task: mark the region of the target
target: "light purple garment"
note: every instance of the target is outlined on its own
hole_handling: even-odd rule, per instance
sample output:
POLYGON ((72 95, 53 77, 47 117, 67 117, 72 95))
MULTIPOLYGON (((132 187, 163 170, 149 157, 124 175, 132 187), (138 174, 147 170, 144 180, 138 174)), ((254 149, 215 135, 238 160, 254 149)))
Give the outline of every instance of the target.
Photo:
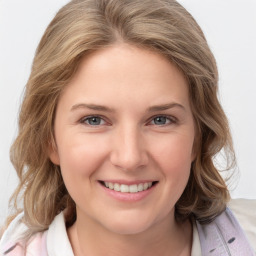
POLYGON ((217 217, 214 221, 209 224, 202 225, 197 221, 197 225, 200 241, 202 253, 203 256, 256 256, 244 232, 236 219, 228 207, 222 214, 217 217))

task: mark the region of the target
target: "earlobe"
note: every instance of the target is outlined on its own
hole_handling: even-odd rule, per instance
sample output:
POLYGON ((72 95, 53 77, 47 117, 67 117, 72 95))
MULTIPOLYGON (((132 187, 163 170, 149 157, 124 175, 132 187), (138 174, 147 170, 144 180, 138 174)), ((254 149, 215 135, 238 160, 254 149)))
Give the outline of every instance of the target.
POLYGON ((55 141, 50 143, 49 144, 48 155, 52 163, 56 165, 60 165, 60 161, 58 152, 57 147, 55 141))

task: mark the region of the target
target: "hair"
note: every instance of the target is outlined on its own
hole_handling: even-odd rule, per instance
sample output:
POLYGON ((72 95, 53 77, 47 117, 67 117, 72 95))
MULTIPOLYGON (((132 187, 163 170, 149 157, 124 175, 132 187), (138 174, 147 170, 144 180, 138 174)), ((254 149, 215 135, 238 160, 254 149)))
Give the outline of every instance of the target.
POLYGON ((235 159, 228 122, 218 99, 218 73, 215 59, 209 47, 202 31, 192 16, 180 4, 173 0, 74 0, 61 8, 47 28, 40 42, 35 55, 30 76, 27 82, 19 117, 19 133, 11 148, 11 160, 17 172, 20 182, 10 201, 17 214, 20 210, 24 211, 24 221, 32 233, 47 229, 50 224, 58 213, 66 209, 67 213, 67 225, 72 225, 76 219, 75 203, 69 195, 62 178, 59 166, 54 165, 49 158, 48 153, 54 139, 54 122, 56 108, 60 95, 76 72, 80 62, 87 54, 115 44, 122 43, 129 44, 156 52, 168 59, 182 71, 188 83, 190 101, 197 132, 195 145, 196 157, 191 166, 191 174, 187 185, 182 195, 176 204, 175 213, 176 219, 182 221, 192 217, 201 223, 210 222, 224 210, 230 197, 227 186, 214 163, 215 156, 223 149, 226 153, 227 159, 231 159, 230 163, 234 163, 235 159), (23 206, 19 209, 18 202, 21 198, 23 206))

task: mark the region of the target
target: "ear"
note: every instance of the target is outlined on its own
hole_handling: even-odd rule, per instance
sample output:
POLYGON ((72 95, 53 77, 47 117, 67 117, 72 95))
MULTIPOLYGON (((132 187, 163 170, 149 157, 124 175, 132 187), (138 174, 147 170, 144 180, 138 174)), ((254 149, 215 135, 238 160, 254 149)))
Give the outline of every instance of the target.
POLYGON ((59 153, 58 152, 57 146, 55 141, 51 141, 49 144, 48 151, 48 155, 52 163, 56 165, 60 165, 59 153))

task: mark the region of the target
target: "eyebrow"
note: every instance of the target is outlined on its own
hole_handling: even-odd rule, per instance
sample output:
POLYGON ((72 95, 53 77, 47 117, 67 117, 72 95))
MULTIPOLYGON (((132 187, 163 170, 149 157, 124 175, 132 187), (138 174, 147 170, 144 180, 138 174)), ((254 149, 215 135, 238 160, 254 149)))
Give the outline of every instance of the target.
POLYGON ((115 111, 111 108, 101 105, 92 104, 78 103, 80 104, 76 104, 71 107, 71 111, 75 111, 74 110, 87 108, 93 110, 102 111, 109 112, 113 112, 115 111))
POLYGON ((148 108, 149 113, 150 112, 154 112, 166 110, 176 107, 180 108, 184 110, 186 110, 184 106, 178 103, 168 103, 170 104, 165 104, 152 106, 148 108))
MULTIPOLYGON (((94 104, 78 103, 80 104, 76 104, 71 107, 71 111, 74 111, 78 109, 83 109, 85 108, 98 111, 111 112, 115 112, 115 110, 111 108, 101 105, 94 104)), ((180 108, 184 110, 185 110, 185 107, 182 105, 178 103, 168 103, 170 104, 165 104, 152 106, 147 109, 147 112, 154 112, 166 110, 176 107, 180 108)))

